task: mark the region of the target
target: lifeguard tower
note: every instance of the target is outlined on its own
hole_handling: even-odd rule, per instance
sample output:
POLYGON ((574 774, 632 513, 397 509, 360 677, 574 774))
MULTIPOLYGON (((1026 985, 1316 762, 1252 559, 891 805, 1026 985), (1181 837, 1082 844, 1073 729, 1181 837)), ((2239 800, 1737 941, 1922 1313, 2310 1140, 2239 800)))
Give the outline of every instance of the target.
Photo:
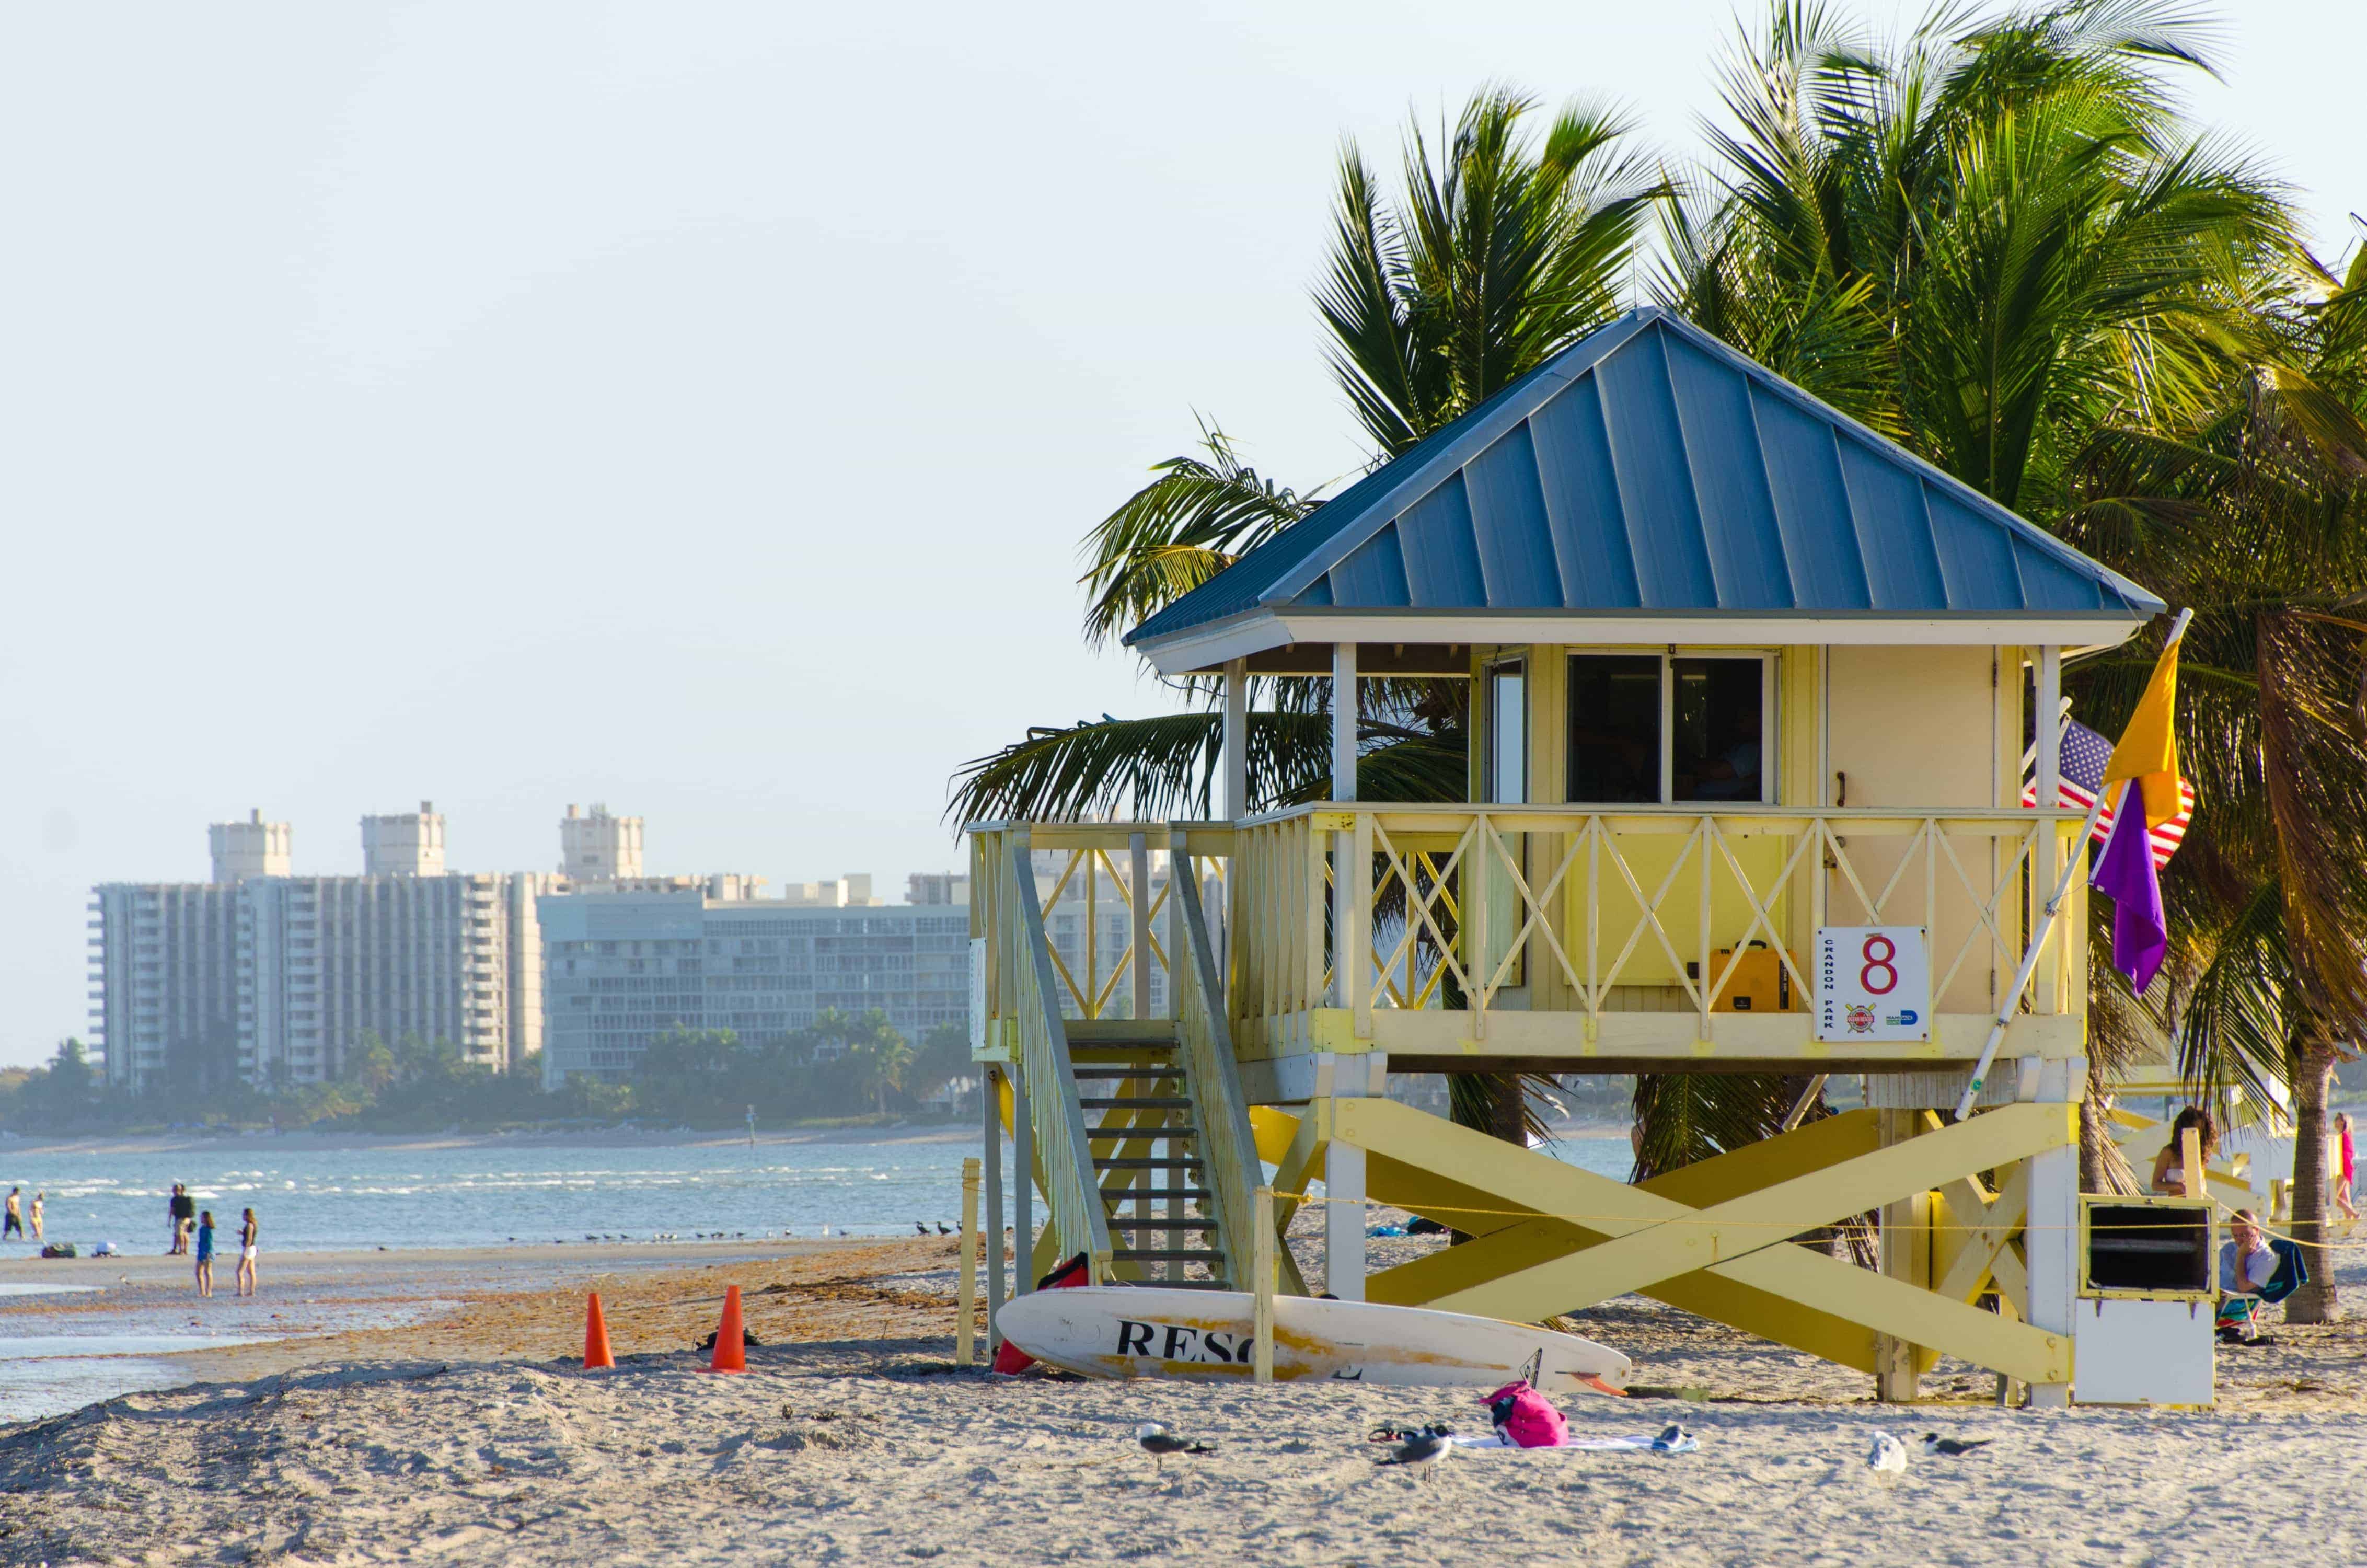
MULTIPOLYGON (((976 1052, 1004 1096, 985 1128, 991 1173, 1006 1128, 1025 1180, 1012 1205, 1038 1269, 1083 1253, 1096 1279, 1247 1286, 1262 1154, 1283 1195, 1325 1184, 1326 1285, 1336 1295, 1534 1321, 1636 1291, 1875 1376, 1881 1397, 1903 1400, 1942 1352, 2023 1381, 2039 1405, 2070 1397, 2079 1227, 2076 1105, 2086 1078, 2086 920, 2080 878, 2051 928, 2039 916, 2079 829, 2079 813, 2020 804, 2028 706, 2056 714, 2064 654, 2123 642, 2165 608, 2159 600, 1673 316, 1643 309, 1570 347, 1137 628, 1127 642, 1165 673, 1222 676, 1226 817, 1212 823, 984 823, 969 828, 981 1002, 976 1052), (1511 1071, 1865 1074, 1870 1104, 1631 1187, 1386 1098, 1387 1074, 1511 1071), (1468 803, 1408 805, 1354 799, 1358 680, 1406 674, 1475 683, 1468 803), (1252 674, 1332 681, 1334 800, 1251 816, 1243 779, 1245 682, 1252 674), (1438 1218, 1472 1239, 1396 1268, 1366 1269, 1365 1201, 1438 1218), (1791 1243, 1800 1233, 1879 1209, 1880 1273, 1791 1243), (2039 945, 1973 1116, 1953 1115, 2036 932, 2039 945)), ((2055 801, 2055 746, 2040 746, 2037 800, 2055 801)), ((1283 1289, 1304 1289, 1282 1248, 1283 1289)))

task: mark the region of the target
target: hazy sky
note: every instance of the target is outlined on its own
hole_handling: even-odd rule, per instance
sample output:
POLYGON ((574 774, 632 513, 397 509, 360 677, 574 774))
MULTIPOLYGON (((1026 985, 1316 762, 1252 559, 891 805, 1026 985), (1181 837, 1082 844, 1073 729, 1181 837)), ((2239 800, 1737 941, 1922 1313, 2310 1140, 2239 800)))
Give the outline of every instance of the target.
MULTIPOLYGON (((86 889, 103 880, 202 880, 206 825, 256 807, 293 824, 300 871, 357 870, 359 815, 436 801, 457 869, 549 868, 570 801, 644 815, 651 870, 749 869, 779 882, 870 869, 896 897, 906 871, 959 863, 941 814, 948 772, 1026 726, 1164 703, 1127 661, 1079 646, 1076 540, 1210 412, 1270 471, 1305 487, 1349 471, 1361 450, 1323 370, 1310 306, 1339 138, 1353 134, 1389 164, 1409 107, 1434 119, 1487 80, 1625 102, 1657 145, 1689 155, 1734 11, 1716 3, 1054 6, 592 4, 15 6, 1 14, 0 507, 9 544, 0 671, 0 1064, 33 1062, 84 1022, 86 889)), ((2347 249, 2358 188, 2350 112, 2367 28, 2351 5, 2246 0, 2227 31, 2228 85, 2197 83, 2196 106, 2301 187, 2323 246, 2347 249)), ((1883 25, 1921 9, 1869 0, 1883 25)))

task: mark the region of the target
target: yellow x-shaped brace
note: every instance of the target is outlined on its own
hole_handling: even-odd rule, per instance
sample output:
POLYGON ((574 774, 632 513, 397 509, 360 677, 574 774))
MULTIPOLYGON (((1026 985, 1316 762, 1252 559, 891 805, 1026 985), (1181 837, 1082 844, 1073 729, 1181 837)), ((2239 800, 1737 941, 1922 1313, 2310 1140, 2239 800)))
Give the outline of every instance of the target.
MULTIPOLYGON (((2035 1383, 2068 1381, 2072 1351, 2067 1336, 2046 1334, 1908 1281, 1886 1278, 1790 1244, 1791 1236, 2072 1142, 2076 1111, 2066 1105, 2011 1105, 1886 1148, 1874 1147, 1872 1112, 1833 1118, 1635 1187, 1383 1099, 1315 1101, 1293 1141, 1308 1147, 1297 1166, 1308 1170, 1320 1145, 1338 1140, 1366 1150, 1369 1196, 1441 1219, 1477 1239, 1370 1278, 1367 1299, 1531 1322, 1637 1291, 1845 1364, 1873 1369, 1874 1333, 1932 1347, 2035 1383)), ((2002 1247, 1982 1266, 1994 1272, 2002 1247)))

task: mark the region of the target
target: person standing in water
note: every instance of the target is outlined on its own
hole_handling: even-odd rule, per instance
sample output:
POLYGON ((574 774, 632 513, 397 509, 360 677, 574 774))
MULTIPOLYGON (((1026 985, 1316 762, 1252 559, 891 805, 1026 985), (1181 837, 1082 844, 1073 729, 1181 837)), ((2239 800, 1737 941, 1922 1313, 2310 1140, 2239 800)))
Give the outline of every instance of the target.
POLYGON ((256 1295, 256 1266, 259 1227, 254 1209, 244 1209, 240 1234, 240 1258, 235 1273, 235 1294, 242 1296, 256 1295))
POLYGON ((12 1187, 6 1199, 5 1210, 5 1220, 0 1220, 0 1241, 12 1235, 20 1240, 24 1237, 23 1220, 21 1209, 20 1187, 12 1187))
POLYGON ((171 1243, 167 1256, 186 1256, 188 1251, 187 1233, 196 1216, 195 1199, 187 1191, 186 1184, 175 1183, 168 1202, 168 1214, 171 1230, 171 1243))
POLYGON ((31 1201, 28 1216, 32 1240, 38 1244, 44 1238, 44 1218, 45 1192, 37 1190, 31 1201))
POLYGON ((212 1269, 215 1228, 211 1210, 206 1210, 198 1218, 196 1234, 195 1274, 198 1294, 209 1299, 213 1293, 212 1269))

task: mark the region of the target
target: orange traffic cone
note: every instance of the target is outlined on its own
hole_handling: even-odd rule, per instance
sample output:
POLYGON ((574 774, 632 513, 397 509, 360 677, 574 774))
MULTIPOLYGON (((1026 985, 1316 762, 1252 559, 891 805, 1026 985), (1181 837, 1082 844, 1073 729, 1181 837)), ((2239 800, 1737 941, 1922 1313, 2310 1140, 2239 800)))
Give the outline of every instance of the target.
POLYGON ((745 1369, 743 1328, 740 1288, 734 1285, 728 1288, 720 1322, 718 1330, 709 1369, 715 1372, 742 1373, 745 1369))
POLYGON ((596 1291, 590 1294, 587 1312, 583 1366, 585 1369, 613 1369, 615 1364, 610 1347, 599 1297, 596 1291))

